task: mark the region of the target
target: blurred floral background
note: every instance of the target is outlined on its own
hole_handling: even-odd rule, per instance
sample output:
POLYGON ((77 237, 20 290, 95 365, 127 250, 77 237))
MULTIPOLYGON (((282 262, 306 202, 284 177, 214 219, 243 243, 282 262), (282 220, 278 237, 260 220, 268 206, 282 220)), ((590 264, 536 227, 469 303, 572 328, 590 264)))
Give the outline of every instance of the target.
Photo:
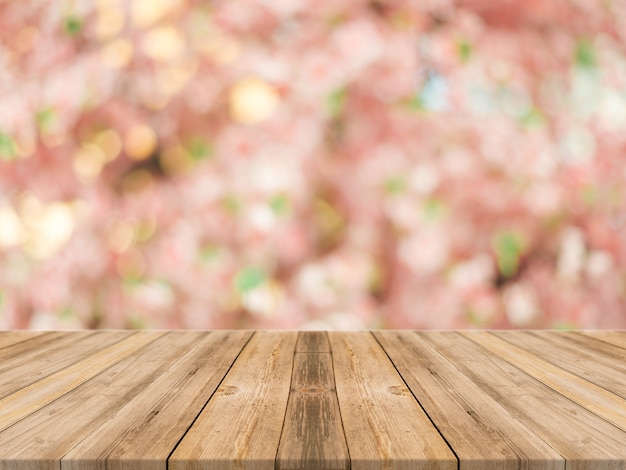
POLYGON ((626 2, 617 0, 271 0, 0 0, 0 328, 299 328, 303 329, 446 328, 626 328, 626 2))

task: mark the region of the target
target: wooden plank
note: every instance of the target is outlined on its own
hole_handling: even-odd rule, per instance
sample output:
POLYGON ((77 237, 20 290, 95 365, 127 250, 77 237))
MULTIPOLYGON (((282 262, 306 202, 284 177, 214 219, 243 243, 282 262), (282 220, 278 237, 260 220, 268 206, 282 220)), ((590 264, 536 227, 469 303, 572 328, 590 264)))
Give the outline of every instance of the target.
MULTIPOLYGON (((0 408, 3 412, 0 416, 0 431, 4 430, 13 424, 62 396, 124 358, 136 352, 143 347, 166 333, 162 332, 137 332, 128 337, 97 352, 57 372, 39 380, 0 400, 0 408)), ((102 335, 108 332, 101 332, 102 335)))
POLYGON ((44 334, 44 332, 36 331, 22 330, 17 331, 0 331, 0 349, 3 349, 21 342, 26 341, 33 338, 44 334))
POLYGON ((474 332, 465 334, 474 342, 528 374, 569 399, 608 421, 626 432, 626 400, 608 391, 603 388, 557 366, 540 357, 511 344, 490 332, 474 332))
POLYGON ((73 333, 62 332, 54 336, 44 344, 35 340, 39 338, 19 344, 27 349, 12 357, 0 361, 0 398, 7 396, 47 376, 83 359, 97 350, 102 349, 121 340, 126 337, 130 336, 131 332, 123 331, 111 331, 104 333, 91 331, 71 332, 73 333))
POLYGON ((40 354, 48 348, 54 347, 58 342, 69 341, 67 332, 53 331, 46 332, 24 341, 18 341, 11 346, 0 350, 0 364, 4 364, 8 361, 14 360, 13 367, 28 363, 31 357, 40 354))
MULTIPOLYGON (((166 373, 176 360, 197 341, 199 333, 192 335, 175 335, 158 332, 142 332, 142 337, 151 338, 150 342, 143 341, 144 347, 135 349, 98 374, 0 433, 0 468, 11 462, 20 462, 20 470, 51 469, 59 469, 61 458, 91 433, 107 423, 109 418, 114 417, 130 402, 137 404, 134 398, 144 392, 153 382, 157 382, 162 374, 166 373)), ((161 463, 165 469, 165 458, 161 463)))
POLYGON ((595 330, 593 331, 584 331, 580 332, 580 333, 588 336, 619 347, 626 349, 626 331, 622 330, 618 331, 607 331, 595 330))
POLYGON ((296 346, 296 352, 299 353, 309 352, 318 353, 329 353, 331 352, 329 343, 327 333, 322 331, 303 331, 298 334, 298 340, 296 346))
POLYGON ((548 331, 519 331, 511 332, 501 331, 494 334, 512 344, 546 360, 556 366, 623 398, 626 398, 626 354, 626 350, 601 342, 589 337, 575 333, 548 331), (610 350, 611 354, 607 354, 603 347, 610 350))
POLYGON ((393 469, 397 470, 436 469, 457 469, 457 461, 454 455, 413 396, 383 350, 370 333, 348 332, 330 332, 329 336, 335 370, 335 381, 351 463, 351 470, 393 469))
POLYGON ((626 433, 578 404, 572 401, 473 341, 476 336, 489 334, 481 332, 448 333, 444 332, 423 333, 425 340, 447 357, 458 369, 486 393, 500 403, 510 414, 536 434, 564 458, 568 470, 590 469, 599 470, 612 470, 626 466, 626 433))
MULTIPOLYGON (((218 331, 214 332, 171 332, 165 339, 167 356, 160 355, 161 375, 147 383, 145 387, 133 397, 123 397, 124 404, 101 425, 62 458, 61 465, 62 470, 132 470, 165 469, 167 458, 216 389, 240 352, 252 335, 251 331, 218 331)), ((117 403, 108 409, 118 407, 117 403)))
POLYGON ((410 331, 379 331, 374 334, 420 404, 458 457, 461 470, 495 470, 520 469, 520 461, 525 469, 547 470, 565 469, 565 461, 558 453, 514 417, 496 400, 469 378, 460 372, 449 359, 425 340, 423 336, 410 331))
POLYGON ((246 346, 217 390, 173 453, 168 462, 168 470, 193 469, 237 469, 274 470, 276 457, 289 394, 294 352, 297 338, 297 332, 267 332, 257 332, 246 346))
POLYGON ((329 348, 326 332, 301 332, 298 337, 291 381, 291 389, 277 459, 276 469, 283 470, 315 469, 320 470, 349 470, 350 462, 341 420, 334 381, 332 357, 330 352, 321 352, 329 348))

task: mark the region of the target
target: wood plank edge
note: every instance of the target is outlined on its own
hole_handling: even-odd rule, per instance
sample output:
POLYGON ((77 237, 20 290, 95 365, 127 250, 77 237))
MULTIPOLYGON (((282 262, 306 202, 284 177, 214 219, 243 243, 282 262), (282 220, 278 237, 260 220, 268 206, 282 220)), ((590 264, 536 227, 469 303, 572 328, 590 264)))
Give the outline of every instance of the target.
MULTIPOLYGON (((387 357, 402 380, 406 389, 408 389, 411 394, 418 405, 433 427, 435 429, 454 457, 454 460, 451 459, 446 461, 442 460, 439 462, 452 462, 456 461, 456 466, 459 470, 461 460, 452 446, 443 434, 435 422, 415 395, 413 391, 388 353, 383 346, 379 339, 380 331, 368 331, 373 337, 376 342, 387 357)), ((407 331, 405 330, 394 330, 397 331, 407 331)), ((413 333, 417 333, 417 331, 413 331, 413 333)), ((393 330, 385 330, 388 331, 395 331, 393 330)))
MULTIPOLYGON (((171 450, 165 460, 166 470, 170 470, 170 459, 195 423, 203 412, 215 394, 219 390, 225 379, 236 362, 251 340, 256 335, 257 331, 253 330, 243 330, 251 333, 250 335, 244 343, 230 365, 225 371, 222 377, 216 386, 215 389, 207 399, 196 415, 190 422, 186 429, 171 450)), ((242 331, 240 330, 220 330, 223 331, 242 331)), ((204 462, 204 460, 194 461, 192 462, 204 462)), ((207 467, 211 469, 211 466, 207 467)), ((207 461, 208 462, 214 462, 212 461, 207 461)))

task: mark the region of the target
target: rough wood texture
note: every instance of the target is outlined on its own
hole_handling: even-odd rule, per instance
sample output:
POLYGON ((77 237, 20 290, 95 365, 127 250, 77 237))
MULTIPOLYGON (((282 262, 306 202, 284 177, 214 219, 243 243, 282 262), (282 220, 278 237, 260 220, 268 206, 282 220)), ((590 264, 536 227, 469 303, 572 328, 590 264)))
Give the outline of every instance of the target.
POLYGON ((327 334, 322 332, 303 332, 299 334, 294 361, 289 399, 277 459, 277 470, 317 469, 324 470, 349 470, 350 462, 344 435, 335 387, 332 356, 329 351, 327 334))
POLYGON ((371 334, 330 332, 329 336, 335 368, 335 379, 340 407, 353 470, 402 469, 457 469, 457 461, 454 455, 407 388, 403 380, 371 334))
POLYGON ((245 344, 251 336, 251 332, 215 332, 210 334, 193 332, 172 332, 168 334, 166 351, 170 359, 155 355, 166 369, 162 371, 132 398, 127 394, 124 398, 124 406, 108 417, 106 422, 62 458, 62 470, 86 469, 113 470, 141 470, 155 468, 165 468, 164 464, 172 450, 183 437, 189 426, 213 393, 245 344))
POLYGON ((548 445, 507 411, 496 399, 485 393, 479 385, 458 370, 443 351, 427 341, 423 335, 407 332, 378 332, 374 333, 413 393, 458 456, 461 470, 497 470, 518 469, 522 460, 528 469, 565 469, 564 459, 548 445))
POLYGON ((302 470, 418 469, 505 470, 626 470, 626 331, 560 332, 543 331, 441 332, 383 331, 373 333, 242 331, 132 332, 128 331, 40 332, 0 332, 0 470, 50 469, 61 470, 251 469, 302 470))
MULTIPOLYGON (((506 361, 569 399, 617 426, 626 432, 626 400, 610 392, 599 386, 565 370, 551 363, 542 357, 535 355, 504 341, 500 337, 488 332, 476 332, 468 335, 473 341, 481 345, 490 352, 506 361)), ((550 355, 549 348, 545 354, 550 355)))
POLYGON ((168 461, 170 470, 189 469, 225 470, 230 469, 274 469, 277 452, 289 394, 294 352, 297 336, 296 332, 267 332, 253 336, 204 410, 199 415, 168 461))

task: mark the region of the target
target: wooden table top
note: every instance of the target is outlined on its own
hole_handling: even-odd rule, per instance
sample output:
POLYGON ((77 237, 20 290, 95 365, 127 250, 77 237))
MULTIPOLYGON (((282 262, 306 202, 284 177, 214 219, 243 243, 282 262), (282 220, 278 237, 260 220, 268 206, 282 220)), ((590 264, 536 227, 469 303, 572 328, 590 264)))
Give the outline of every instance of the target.
POLYGON ((553 331, 445 332, 384 331, 366 332, 224 331, 101 331, 45 332, 0 332, 0 469, 303 469, 307 470, 372 469, 626 469, 626 331, 557 332, 553 331))

